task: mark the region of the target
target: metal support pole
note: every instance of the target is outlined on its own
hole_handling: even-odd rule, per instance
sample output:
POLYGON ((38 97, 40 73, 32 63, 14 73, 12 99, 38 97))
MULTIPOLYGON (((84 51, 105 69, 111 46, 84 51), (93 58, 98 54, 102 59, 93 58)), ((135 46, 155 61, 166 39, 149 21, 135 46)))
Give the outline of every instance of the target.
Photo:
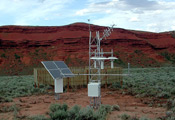
POLYGON ((130 74, 130 63, 128 63, 128 74, 130 74))

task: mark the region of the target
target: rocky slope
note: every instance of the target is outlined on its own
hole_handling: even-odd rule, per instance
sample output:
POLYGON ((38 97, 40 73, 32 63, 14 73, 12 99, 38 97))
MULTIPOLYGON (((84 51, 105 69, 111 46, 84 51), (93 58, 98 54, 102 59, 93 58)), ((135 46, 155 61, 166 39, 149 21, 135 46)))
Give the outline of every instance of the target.
MULTIPOLYGON (((88 24, 82 23, 77 23, 64 26, 56 26, 50 27, 46 26, 42 27, 38 26, 0 26, 0 71, 1 75, 6 74, 31 74, 34 66, 35 67, 41 66, 40 61, 45 60, 62 60, 66 62, 70 66, 88 66, 89 36, 89 28, 88 24)), ((105 40, 103 40, 101 44, 104 51, 109 51, 114 50, 114 55, 120 58, 117 62, 119 66, 124 65, 128 62, 131 62, 131 65, 136 66, 148 67, 149 66, 160 66, 166 63, 171 64, 175 64, 175 40, 174 36, 171 32, 157 33, 129 30, 119 28, 115 28, 109 37, 105 40)), ((105 28, 101 26, 91 25, 92 35, 95 36, 95 31, 100 31, 101 34, 105 28)))

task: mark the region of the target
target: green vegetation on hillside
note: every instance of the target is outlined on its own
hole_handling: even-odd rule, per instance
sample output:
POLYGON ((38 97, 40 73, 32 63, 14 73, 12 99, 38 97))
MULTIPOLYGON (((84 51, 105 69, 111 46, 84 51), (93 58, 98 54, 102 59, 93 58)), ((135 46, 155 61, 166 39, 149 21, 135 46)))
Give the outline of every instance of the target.
POLYGON ((161 55, 168 61, 172 64, 175 64, 175 54, 167 52, 166 50, 165 52, 161 52, 161 55))

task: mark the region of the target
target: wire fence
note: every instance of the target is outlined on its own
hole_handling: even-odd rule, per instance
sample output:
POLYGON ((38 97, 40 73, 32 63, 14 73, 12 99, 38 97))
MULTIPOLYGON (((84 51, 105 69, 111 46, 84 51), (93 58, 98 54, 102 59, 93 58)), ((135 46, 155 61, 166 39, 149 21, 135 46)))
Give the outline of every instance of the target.
MULTIPOLYGON (((63 79, 64 85, 64 87, 69 88, 77 88, 86 87, 89 82, 89 76, 87 75, 76 75, 76 76, 69 78, 65 78, 63 79)), ((54 81, 50 74, 48 72, 45 68, 34 68, 34 78, 35 84, 39 86, 41 84, 51 85, 54 86, 54 81)), ((104 85, 108 85, 118 81, 122 82, 123 78, 122 76, 102 76, 101 78, 101 82, 102 86, 104 85)), ((116 67, 112 69, 108 67, 104 68, 106 69, 101 70, 101 74, 122 74, 122 68, 118 67, 116 67)), ((88 67, 70 67, 72 73, 77 74, 89 74, 89 70, 88 67)))

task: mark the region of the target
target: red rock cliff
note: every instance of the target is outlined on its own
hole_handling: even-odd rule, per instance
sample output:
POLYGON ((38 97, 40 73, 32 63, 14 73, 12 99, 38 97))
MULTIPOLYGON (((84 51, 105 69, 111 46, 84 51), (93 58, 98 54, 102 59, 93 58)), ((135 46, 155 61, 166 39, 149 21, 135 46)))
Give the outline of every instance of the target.
MULTIPOLYGON (((41 60, 63 60, 70 66, 78 66, 82 65, 87 66, 88 64, 88 59, 89 37, 89 29, 88 24, 82 23, 70 24, 72 25, 48 27, 28 26, 4 26, 0 27, 0 67, 2 71, 2 74, 20 73, 24 73, 28 72, 31 73, 33 67, 39 66, 41 60)), ((120 62, 117 64, 123 64, 127 62, 131 62, 131 64, 141 66, 160 66, 160 63, 166 62, 166 58, 160 54, 166 52, 169 54, 174 55, 175 49, 175 39, 170 32, 160 33, 143 32, 139 31, 128 30, 117 28, 115 28, 112 33, 107 39, 102 41, 102 48, 106 51, 114 50, 114 54, 120 58, 120 62)), ((95 36, 95 31, 100 31, 101 34, 106 27, 91 25, 91 29, 93 33, 93 36, 95 36)))

